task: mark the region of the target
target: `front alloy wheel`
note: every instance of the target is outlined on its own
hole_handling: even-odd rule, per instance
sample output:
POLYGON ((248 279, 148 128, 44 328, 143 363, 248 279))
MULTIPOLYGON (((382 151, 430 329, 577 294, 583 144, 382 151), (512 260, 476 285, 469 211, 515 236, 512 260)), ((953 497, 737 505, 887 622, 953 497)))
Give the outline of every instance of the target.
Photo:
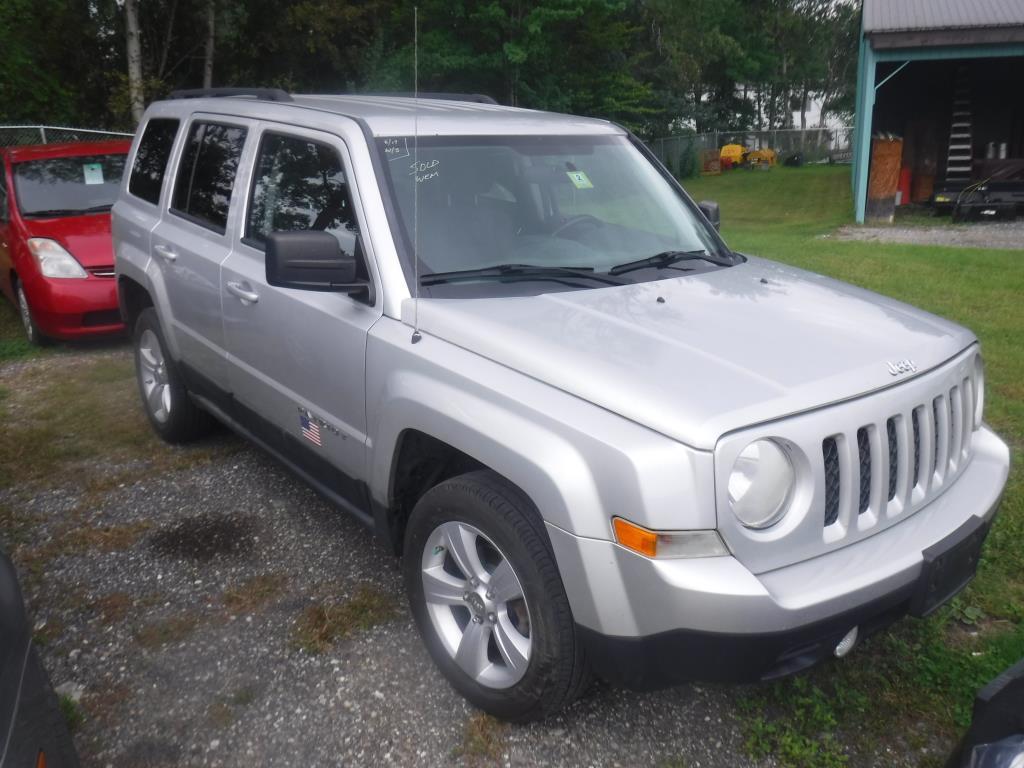
POLYGON ((525 674, 530 660, 531 644, 529 608, 520 582, 510 562, 492 541, 474 526, 464 522, 452 521, 438 526, 428 538, 421 556, 423 592, 431 622, 444 648, 462 671, 482 686, 497 689, 507 688, 519 682, 525 674))
POLYGON ((49 343, 49 339, 42 334, 35 322, 28 300, 21 282, 17 280, 16 285, 16 295, 19 314, 27 339, 29 343, 38 346, 44 346, 49 343))
POLYGON ((567 706, 582 692, 590 678, 589 669, 542 517, 529 498, 508 480, 488 470, 477 470, 445 480, 424 493, 411 512, 405 529, 403 571, 412 614, 432 658, 451 685, 473 705, 498 718, 520 722, 543 718, 567 706))

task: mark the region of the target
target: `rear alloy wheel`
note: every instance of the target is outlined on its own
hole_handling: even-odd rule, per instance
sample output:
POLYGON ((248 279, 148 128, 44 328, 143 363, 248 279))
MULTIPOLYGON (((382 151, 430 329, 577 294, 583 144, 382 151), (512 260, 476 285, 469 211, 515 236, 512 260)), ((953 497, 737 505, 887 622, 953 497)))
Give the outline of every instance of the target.
POLYGON ((141 312, 135 326, 134 341, 137 380, 144 408, 152 426, 160 437, 169 443, 185 443, 200 438, 209 432, 213 424, 212 417, 195 404, 190 397, 174 361, 168 353, 157 314, 151 306, 141 312))
POLYGON ((450 683, 475 706, 501 719, 522 722, 550 716, 572 702, 589 682, 589 671, 543 522, 534 505, 518 488, 494 473, 483 469, 446 480, 425 493, 412 511, 405 533, 403 569, 412 612, 432 658, 450 683))
POLYGON ((34 319, 28 300, 20 279, 16 284, 16 293, 19 313, 27 339, 30 343, 36 346, 46 346, 50 344, 50 339, 43 334, 39 329, 34 319))
POLYGON ((139 339, 138 353, 140 385, 144 402, 151 418, 162 424, 167 422, 170 417, 172 405, 171 390, 163 351, 158 338, 152 329, 146 328, 139 339))

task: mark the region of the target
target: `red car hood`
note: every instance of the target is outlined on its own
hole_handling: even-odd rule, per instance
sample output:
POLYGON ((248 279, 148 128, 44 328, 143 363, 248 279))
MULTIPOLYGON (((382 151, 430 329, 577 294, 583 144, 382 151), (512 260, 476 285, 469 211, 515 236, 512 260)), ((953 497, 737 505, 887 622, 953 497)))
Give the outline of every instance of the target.
POLYGON ((24 224, 28 237, 50 238, 58 242, 73 255, 78 262, 85 268, 112 266, 114 262, 111 234, 111 217, 109 213, 95 213, 86 215, 44 219, 25 219, 24 224))

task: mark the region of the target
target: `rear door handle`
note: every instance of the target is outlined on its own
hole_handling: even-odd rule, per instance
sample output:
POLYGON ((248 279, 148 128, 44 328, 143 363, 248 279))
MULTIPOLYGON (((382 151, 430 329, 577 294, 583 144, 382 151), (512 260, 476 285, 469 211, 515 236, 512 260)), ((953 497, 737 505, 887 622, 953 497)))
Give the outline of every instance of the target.
POLYGON ((168 262, 172 262, 176 261, 177 255, 173 250, 166 246, 158 244, 153 247, 154 252, 159 256, 168 262))
POLYGON ((226 287, 229 292, 243 301, 243 303, 249 303, 254 304, 258 302, 259 297, 258 293, 254 292, 246 283, 231 282, 227 282, 226 287))

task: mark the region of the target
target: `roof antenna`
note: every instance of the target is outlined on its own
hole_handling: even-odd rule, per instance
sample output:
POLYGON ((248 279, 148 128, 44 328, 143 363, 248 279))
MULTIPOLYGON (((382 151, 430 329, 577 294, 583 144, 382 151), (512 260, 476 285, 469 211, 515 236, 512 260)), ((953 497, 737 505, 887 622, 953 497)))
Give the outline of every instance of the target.
POLYGON ((422 337, 419 330, 418 315, 418 305, 420 284, 419 275, 418 230, 419 165, 418 160, 418 111, 419 107, 418 96, 418 6, 414 6, 414 109, 413 188, 414 197, 413 222, 414 300, 414 329, 410 343, 415 344, 421 341, 422 337))

